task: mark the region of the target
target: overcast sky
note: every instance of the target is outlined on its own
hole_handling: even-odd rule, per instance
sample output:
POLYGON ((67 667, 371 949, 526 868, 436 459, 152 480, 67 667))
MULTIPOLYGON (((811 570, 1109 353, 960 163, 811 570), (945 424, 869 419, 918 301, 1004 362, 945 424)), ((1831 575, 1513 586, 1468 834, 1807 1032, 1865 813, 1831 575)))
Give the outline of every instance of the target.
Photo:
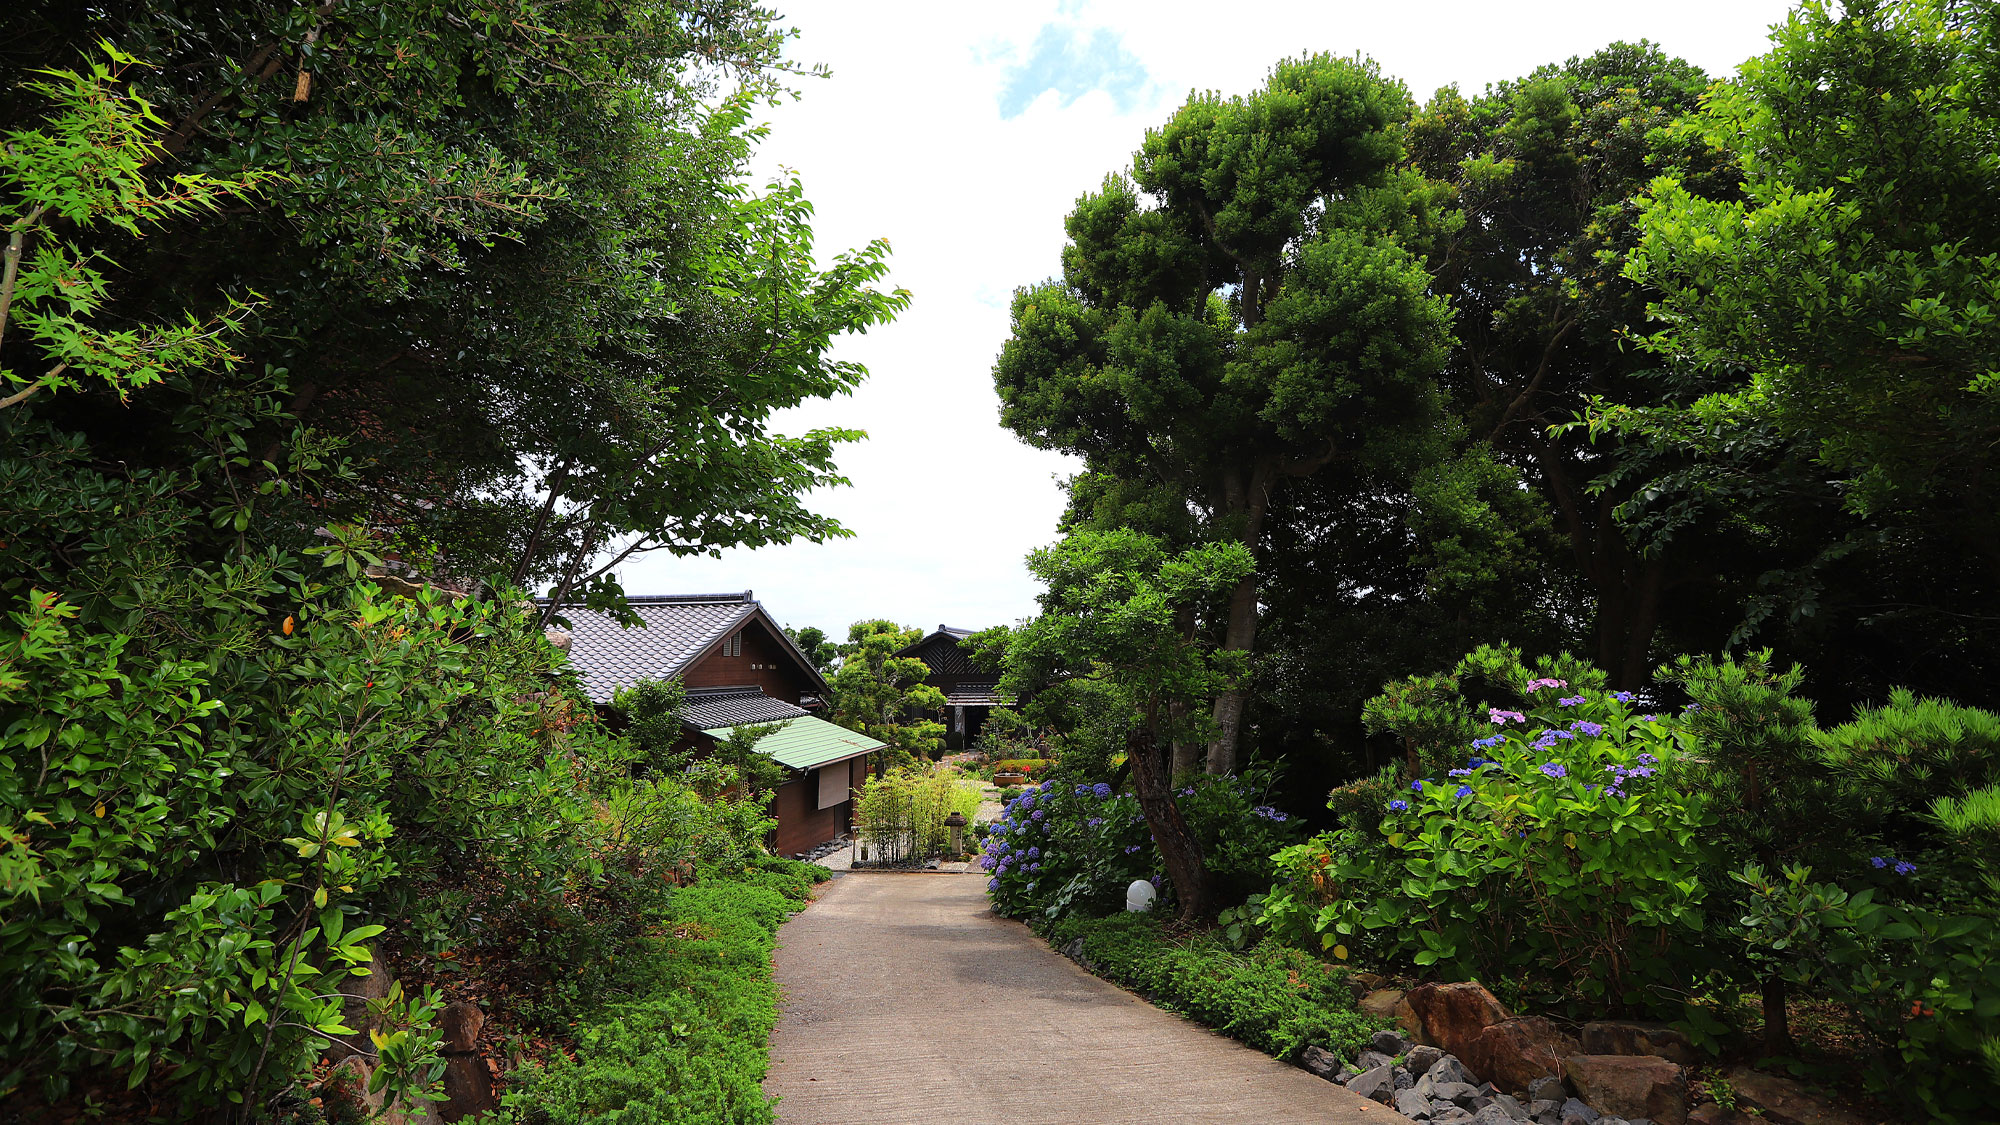
POLYGON ((914 303, 895 323, 839 344, 839 356, 866 364, 872 375, 855 395, 787 413, 783 433, 834 424, 867 430, 870 439, 844 448, 839 464, 854 486, 815 495, 815 505, 857 533, 850 539, 676 560, 658 552, 621 569, 627 592, 645 594, 753 590, 779 620, 840 635, 853 620, 879 616, 925 628, 1006 624, 1033 613, 1036 588, 1022 565, 1025 553, 1052 540, 1071 460, 1029 448, 1000 428, 990 368, 1006 336, 1011 291, 1057 272, 1064 217, 1078 196, 1127 163, 1147 128, 1161 124, 1194 88, 1248 94, 1280 57, 1315 52, 1370 55, 1422 99, 1450 83, 1469 93, 1615 41, 1646 38, 1720 76, 1766 48, 1766 32, 1791 6, 1776 0, 1594 0, 1434 0, 1421 4, 1321 0, 1316 3, 1015 2, 1002 4, 887 3, 817 0, 778 6, 801 34, 791 48, 796 60, 830 65, 832 78, 801 82, 803 99, 770 111, 759 170, 797 169, 815 206, 820 257, 882 237, 893 245, 891 284, 913 291, 914 303))

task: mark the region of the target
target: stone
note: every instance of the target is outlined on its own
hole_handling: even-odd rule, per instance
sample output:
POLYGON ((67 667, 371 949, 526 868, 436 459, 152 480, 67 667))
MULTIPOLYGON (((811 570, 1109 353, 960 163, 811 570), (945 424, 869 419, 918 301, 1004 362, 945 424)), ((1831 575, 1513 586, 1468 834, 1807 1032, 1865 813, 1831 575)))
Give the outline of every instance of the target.
POLYGON ((1397 1090, 1404 1090, 1414 1088, 1415 1078, 1406 1067, 1396 1066, 1393 1071, 1397 1090))
POLYGON ((1411 1089, 1397 1091, 1394 1103, 1394 1107, 1398 1113, 1406 1117, 1418 1120, 1430 1120, 1432 1113, 1431 1102, 1411 1089))
POLYGON ((1310 1046, 1303 1051, 1299 1061, 1302 1068, 1323 1079, 1336 1080, 1343 1066, 1342 1060, 1322 1047, 1310 1046))
POLYGON ((1686 1125, 1688 1106, 1687 1080, 1680 1066, 1657 1056, 1575 1055, 1564 1060, 1564 1075, 1583 1101, 1608 1116, 1643 1116, 1665 1125, 1686 1125))
POLYGON ((1760 1119, 1733 1109, 1726 1109, 1716 1103, 1710 1102, 1698 1106, 1691 1110, 1688 1117, 1688 1125, 1760 1125, 1760 1119))
POLYGON ((1486 1027, 1510 1019, 1510 1014, 1488 990, 1476 982, 1445 984, 1426 983, 1410 990, 1404 998, 1421 1025, 1419 1041, 1437 1045, 1452 1054, 1467 1058, 1466 1050, 1486 1027))
POLYGON ((369 1013, 369 1002, 386 999, 393 983, 388 966, 379 953, 371 949, 368 975, 347 977, 340 985, 343 1023, 354 1030, 352 1035, 334 1037, 328 1045, 327 1058, 336 1064, 349 1057, 360 1056, 373 1059, 375 1051, 368 1033, 375 1025, 369 1013))
POLYGON ((1443 1082, 1458 1082, 1476 1086, 1477 1082, 1471 1073, 1457 1057, 1447 1054, 1435 1062, 1428 1070, 1434 1081, 1443 1082))
POLYGON ((1763 1121, 1784 1125, 1868 1125, 1870 1119, 1837 1105, 1793 1080, 1744 1068, 1735 1068, 1724 1076, 1735 1095, 1738 1110, 1754 1110, 1763 1121))
POLYGON ((1529 1083, 1539 1078, 1562 1075, 1564 1058, 1579 1053, 1576 1040, 1565 1033, 1551 1021, 1541 1016, 1506 1020, 1486 1026, 1460 1054, 1466 1066, 1475 1074, 1505 1091, 1526 1092, 1529 1083))
POLYGON ((1427 1093, 1420 1085, 1417 1090, 1434 1101, 1447 1101, 1467 1106, 1478 1095, 1476 1088, 1466 1083, 1436 1082, 1427 1093))
POLYGON ((500 1107, 494 1093, 491 1074, 483 1058, 475 1054, 445 1056, 446 1067, 443 1077, 443 1089, 446 1099, 437 1109, 438 1116, 445 1122, 454 1122, 474 1114, 489 1113, 500 1107))
POLYGON ((1479 1109, 1472 1118, 1472 1125, 1516 1125, 1516 1119, 1496 1102, 1479 1109))
POLYGON ((1390 1055, 1371 1049, 1365 1049, 1356 1057, 1355 1064, 1360 1070, 1368 1070, 1383 1066, 1393 1065, 1393 1059, 1390 1055))
POLYGON ((1347 1089, 1351 1092, 1386 1105, 1392 1104, 1396 1093, 1393 1068, 1388 1066, 1379 1066, 1360 1073, 1346 1083, 1347 1089))
POLYGON ((1559 1113, 1561 1106, 1561 1101, 1546 1098, 1533 1100, 1528 1104, 1528 1112, 1531 1118, 1539 1119, 1559 1113))
POLYGON ((1421 1022, 1410 1005, 1405 991, 1392 989, 1379 989, 1362 996, 1357 1002, 1357 1007, 1365 1013, 1382 1018, 1395 1020, 1408 1037, 1419 1042, 1423 1041, 1421 1022))
POLYGON ((1551 1075, 1531 1081, 1526 1088, 1530 1101, 1549 1100, 1559 1103, 1569 1096, 1565 1081, 1558 1075, 1551 1075))
POLYGON ((485 1014, 477 1005, 465 1002, 455 1002, 446 1006, 440 1016, 439 1023, 442 1034, 441 1052, 448 1055, 468 1053, 474 1051, 485 1021, 485 1014))
POLYGON ((1421 1045, 1412 1048, 1408 1053, 1405 1064, 1413 1076, 1420 1077, 1430 1069, 1435 1062, 1444 1057, 1444 1052, 1439 1048, 1433 1046, 1421 1045))
POLYGON ((1350 1064, 1346 1064, 1334 1075, 1334 1081, 1344 1086, 1351 1079, 1359 1075, 1361 1071, 1350 1064))
POLYGON ((1584 1025, 1580 1033, 1580 1053, 1592 1055, 1649 1055, 1661 1057, 1684 1066, 1693 1066, 1701 1061, 1700 1056, 1685 1034, 1665 1023, 1652 1021, 1594 1021, 1584 1025))
POLYGON ((1510 1095, 1502 1093, 1493 1096, 1492 1104, 1500 1106, 1515 1122, 1525 1122, 1531 1120, 1531 1115, 1519 1101, 1510 1095))
POLYGON ((1473 1120, 1473 1114, 1455 1105, 1445 1103, 1441 1105, 1434 1105, 1434 1111, 1431 1119, 1432 1125, 1462 1125, 1473 1120))
POLYGON ((1595 1125, 1601 1113, 1584 1102, 1572 1097, 1565 1100, 1560 1111, 1562 1119, 1567 1122, 1574 1118, 1579 1119, 1587 1125, 1595 1125))
POLYGON ((547 628, 544 633, 549 644, 559 651, 568 654, 572 652, 573 639, 569 631, 558 628, 547 628))
POLYGON ((1392 1030, 1384 1029, 1376 1033, 1370 1041, 1370 1048, 1386 1056, 1395 1057, 1404 1055, 1410 1051, 1412 1045, 1406 1037, 1392 1030))

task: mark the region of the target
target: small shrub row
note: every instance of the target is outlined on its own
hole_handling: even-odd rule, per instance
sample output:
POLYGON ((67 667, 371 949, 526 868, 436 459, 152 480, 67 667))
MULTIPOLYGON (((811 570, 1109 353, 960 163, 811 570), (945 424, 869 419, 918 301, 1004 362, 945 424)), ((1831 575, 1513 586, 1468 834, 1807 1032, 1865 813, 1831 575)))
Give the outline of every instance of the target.
POLYGON ((1218 1031, 1276 1057, 1291 1060, 1309 1046, 1320 1046, 1344 1058, 1353 1058, 1381 1024, 1356 1010, 1345 970, 1268 939, 1246 952, 1235 952, 1209 935, 1171 936, 1155 915, 1130 913, 1093 919, 1071 916, 1048 927, 1051 943, 1061 947, 1080 939, 1082 958, 1100 975, 1147 996, 1156 1005, 1203 1022, 1218 1031))
POLYGON ((498 1119, 523 1125, 565 1125, 576 1122, 646 1125, 652 1123, 739 1125, 774 1121, 771 1102, 760 1089, 768 1064, 768 1038, 776 1019, 777 990, 770 969, 776 929, 829 873, 813 865, 763 856, 735 870, 706 872, 701 883, 675 890, 652 916, 654 944, 649 954, 633 959, 614 985, 623 996, 584 1021, 575 1055, 524 1071, 498 1119))

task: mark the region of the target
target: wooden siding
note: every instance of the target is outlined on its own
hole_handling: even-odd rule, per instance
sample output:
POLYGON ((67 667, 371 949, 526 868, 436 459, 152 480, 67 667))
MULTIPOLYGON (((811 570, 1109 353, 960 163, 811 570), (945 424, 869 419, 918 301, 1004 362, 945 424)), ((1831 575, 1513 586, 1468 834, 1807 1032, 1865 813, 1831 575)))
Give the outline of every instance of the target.
POLYGON ((756 686, 773 698, 796 704, 803 696, 813 694, 817 688, 784 650, 785 640, 774 636, 763 622, 753 619, 742 627, 741 655, 726 657, 727 642, 715 646, 684 672, 683 681, 690 688, 711 687, 756 686))
MULTIPOLYGON (((772 810, 778 824, 775 834, 774 851, 787 857, 806 852, 820 844, 840 836, 848 827, 853 804, 851 800, 822 809, 817 809, 817 771, 809 771, 786 782, 778 789, 773 801, 772 810)), ((848 763, 837 763, 836 768, 848 768, 848 763)))

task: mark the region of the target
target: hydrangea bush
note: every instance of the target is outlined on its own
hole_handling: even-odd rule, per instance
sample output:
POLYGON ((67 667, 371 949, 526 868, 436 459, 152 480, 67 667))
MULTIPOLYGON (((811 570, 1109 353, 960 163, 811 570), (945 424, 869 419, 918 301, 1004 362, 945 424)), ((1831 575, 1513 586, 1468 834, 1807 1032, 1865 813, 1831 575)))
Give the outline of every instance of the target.
POLYGON ((1600 682, 1523 675, 1515 707, 1483 707, 1478 719, 1487 732, 1463 745, 1459 761, 1410 780, 1380 808, 1379 826, 1330 832, 1277 855, 1282 881, 1264 902, 1263 922, 1342 958, 1362 949, 1377 959, 1492 979, 1527 974, 1570 982, 1586 996, 1632 1004, 1648 989, 1670 984, 1687 960, 1672 951, 1699 942, 1703 927, 1702 830, 1710 818, 1701 800, 1682 793, 1668 781, 1686 746, 1678 717, 1652 712, 1630 693, 1604 691, 1600 682))
MULTIPOLYGON (((1016 917, 1106 914, 1123 908, 1126 887, 1135 879, 1148 879, 1169 899, 1173 891, 1135 795, 1101 781, 1050 781, 1028 788, 1005 805, 1002 816, 991 825, 979 863, 989 874, 988 889, 999 912, 1016 917)), ((1263 801, 1271 777, 1267 771, 1252 771, 1241 777, 1200 778, 1176 794, 1184 817, 1201 845, 1214 885, 1239 902, 1246 888, 1267 886, 1273 872, 1271 855, 1298 838, 1298 821, 1263 801)))

